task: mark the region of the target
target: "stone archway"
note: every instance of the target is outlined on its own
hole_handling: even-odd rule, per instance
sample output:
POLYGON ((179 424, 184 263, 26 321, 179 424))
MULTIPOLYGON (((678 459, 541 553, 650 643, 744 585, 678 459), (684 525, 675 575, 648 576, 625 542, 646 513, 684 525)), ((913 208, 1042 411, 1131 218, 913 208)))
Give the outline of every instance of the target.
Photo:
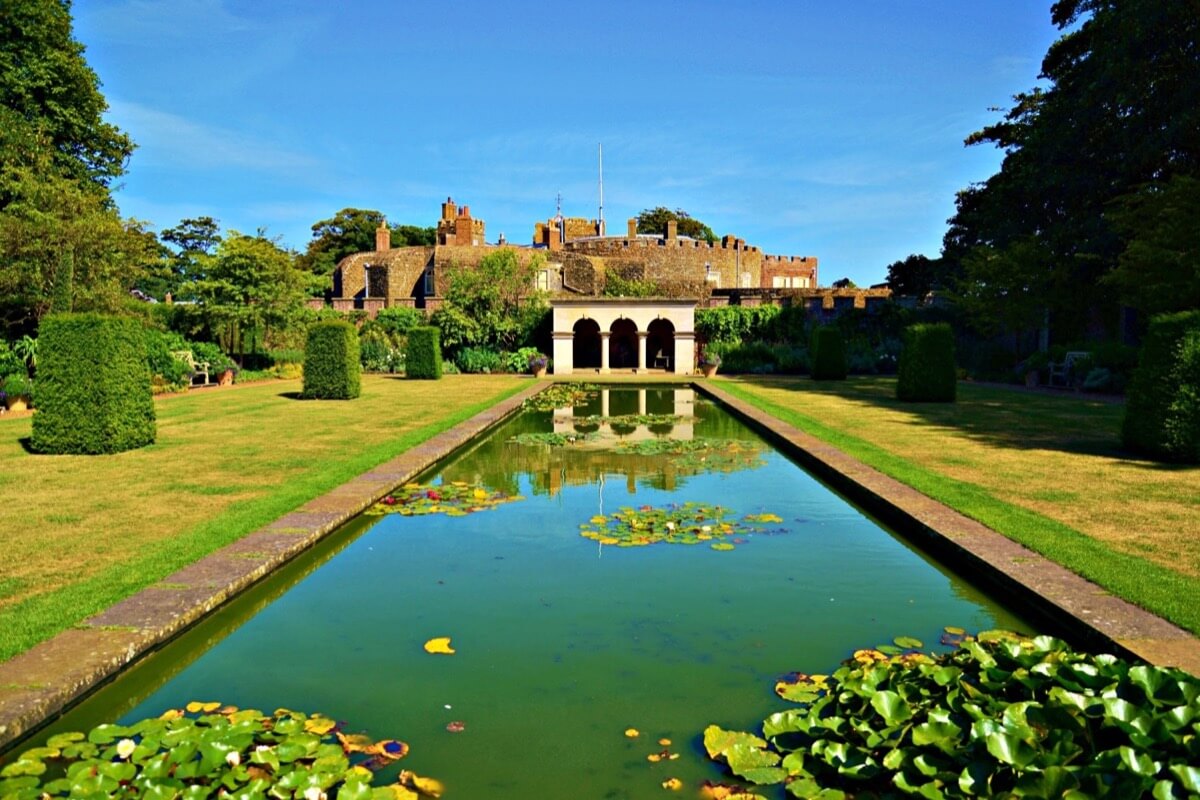
POLYGON ((577 369, 599 369, 601 365, 601 340, 599 324, 594 319, 584 318, 576 322, 573 328, 572 352, 573 358, 573 367, 577 369))
POLYGON ((675 368, 675 327, 669 319, 659 318, 650 322, 647 331, 646 352, 647 366, 651 368, 665 369, 669 372, 675 368))
POLYGON ((611 369, 636 369, 638 365, 639 346, 637 325, 631 319, 623 318, 614 321, 610 329, 609 344, 609 365, 611 369))

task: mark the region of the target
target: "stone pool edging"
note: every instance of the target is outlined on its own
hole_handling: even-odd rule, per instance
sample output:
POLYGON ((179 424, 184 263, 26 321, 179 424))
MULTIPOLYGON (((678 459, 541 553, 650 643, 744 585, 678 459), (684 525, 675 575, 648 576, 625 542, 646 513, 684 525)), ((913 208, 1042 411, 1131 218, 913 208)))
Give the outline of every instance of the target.
POLYGON ((130 665, 161 646, 228 601, 313 546, 395 488, 409 480, 518 411, 525 400, 552 385, 547 381, 535 381, 528 387, 301 506, 294 511, 195 562, 88 619, 0 664, 0 750, 30 733, 130 665))
POLYGON ((705 380, 691 383, 696 390, 717 400, 769 438, 784 445, 805 467, 910 538, 914 543, 954 562, 956 567, 978 570, 970 576, 989 585, 995 594, 1008 595, 1036 617, 1092 646, 1106 646, 1158 666, 1175 666, 1200 677, 1200 639, 1166 620, 1120 598, 1075 573, 974 520, 896 480, 705 380))

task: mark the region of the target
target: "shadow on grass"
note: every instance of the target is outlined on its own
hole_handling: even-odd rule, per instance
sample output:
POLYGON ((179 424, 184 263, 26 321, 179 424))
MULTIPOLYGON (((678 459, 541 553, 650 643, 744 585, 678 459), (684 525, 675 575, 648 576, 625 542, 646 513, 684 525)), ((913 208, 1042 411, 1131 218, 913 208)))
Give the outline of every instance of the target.
MULTIPOLYGON (((1142 468, 1159 471, 1196 470, 1196 466, 1160 463, 1142 459, 1122 449, 1119 435, 1124 406, 1078 396, 1059 396, 1010 390, 1002 387, 959 383, 957 403, 923 403, 901 402, 895 398, 895 377, 861 376, 842 381, 815 381, 806 377, 740 376, 738 382, 748 386, 835 396, 848 403, 909 415, 913 425, 955 431, 977 441, 1005 448, 1054 450, 1077 454, 1119 459, 1142 468)), ((792 407, 799 413, 811 413, 802 402, 792 407)))
POLYGON ((289 391, 280 393, 276 396, 286 399, 295 400, 304 400, 309 399, 304 397, 302 392, 298 391, 289 391))

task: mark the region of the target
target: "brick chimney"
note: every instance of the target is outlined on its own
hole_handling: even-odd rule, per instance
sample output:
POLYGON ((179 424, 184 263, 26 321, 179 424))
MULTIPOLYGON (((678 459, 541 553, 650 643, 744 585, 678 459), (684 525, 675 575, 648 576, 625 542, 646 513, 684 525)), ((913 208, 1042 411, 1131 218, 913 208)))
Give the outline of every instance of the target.
POLYGON ((562 232, 556 223, 549 226, 549 251, 559 251, 563 250, 562 232))
POLYGON ((678 224, 676 220, 668 220, 666 226, 666 232, 665 237, 667 241, 675 241, 677 238, 678 224))
POLYGON ((632 218, 628 220, 627 227, 627 238, 631 240, 636 240, 637 236, 637 218, 632 218))
POLYGON ((375 252, 384 252, 390 250, 391 231, 387 226, 385 221, 381 220, 379 227, 375 231, 375 252))

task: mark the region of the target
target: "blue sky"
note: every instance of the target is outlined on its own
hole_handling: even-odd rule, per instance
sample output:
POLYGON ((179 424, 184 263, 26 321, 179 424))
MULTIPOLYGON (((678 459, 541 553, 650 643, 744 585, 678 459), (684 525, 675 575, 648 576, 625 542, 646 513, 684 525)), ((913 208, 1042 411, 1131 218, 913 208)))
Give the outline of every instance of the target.
POLYGON ((987 147, 963 148, 962 139, 999 115, 988 107, 1007 106, 1011 95, 1034 86, 1042 57, 1057 33, 1049 23, 1049 0, 866 0, 862 1, 537 3, 255 0, 82 0, 74 6, 76 33, 111 105, 109 117, 139 144, 117 196, 123 213, 168 228, 184 216, 212 215, 224 226, 250 232, 260 227, 303 250, 312 224, 346 206, 381 209, 395 222, 432 225, 447 194, 486 220, 488 237, 528 242, 535 222, 552 216, 559 191, 567 215, 595 216, 597 142, 605 146, 605 215, 612 233, 644 207, 684 208, 721 234, 734 233, 770 253, 818 256, 823 284, 847 275, 861 285, 883 280, 887 264, 911 253, 937 254, 956 191, 995 172, 1002 154, 987 147))

